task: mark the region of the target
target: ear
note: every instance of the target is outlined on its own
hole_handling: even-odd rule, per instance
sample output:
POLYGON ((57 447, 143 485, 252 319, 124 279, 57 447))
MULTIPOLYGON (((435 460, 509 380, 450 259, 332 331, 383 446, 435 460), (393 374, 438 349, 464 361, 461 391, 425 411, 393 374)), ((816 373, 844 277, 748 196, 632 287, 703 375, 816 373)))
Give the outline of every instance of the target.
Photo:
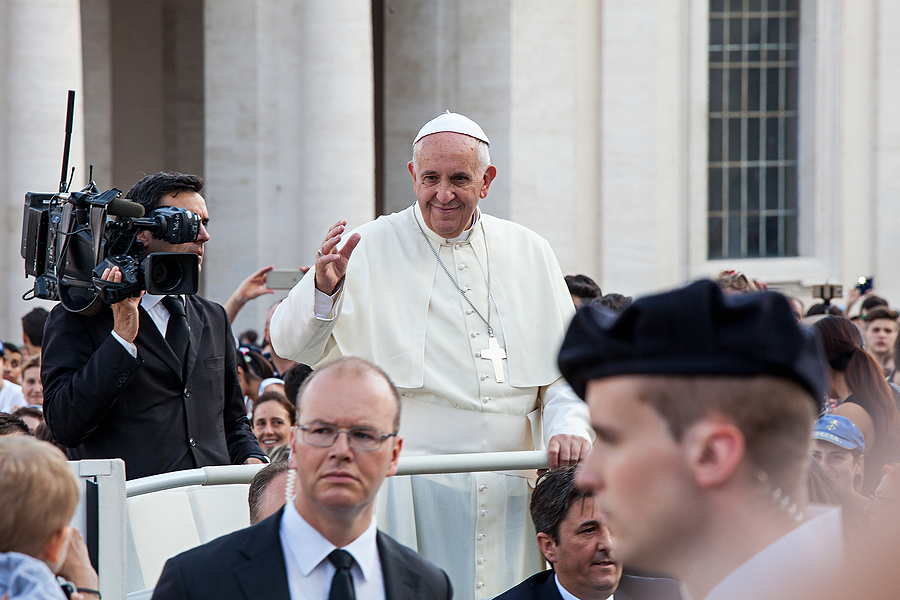
POLYGON ((692 426, 685 432, 684 443, 688 444, 688 455, 695 482, 702 488, 716 487, 727 483, 734 475, 743 461, 746 452, 745 439, 741 431, 732 423, 720 416, 709 416, 692 426))
POLYGON ((390 466, 387 473, 386 477, 393 476, 397 472, 399 455, 401 451, 403 442, 403 438, 398 436, 394 438, 394 446, 392 450, 392 454, 390 466))
POLYGON ((540 551, 548 562, 555 565, 556 561, 556 555, 557 545, 550 535, 546 533, 541 532, 537 534, 537 541, 540 551))
POLYGON ((295 439, 299 441, 299 436, 297 427, 293 426, 290 430, 289 435, 289 445, 290 451, 288 461, 288 465, 290 469, 295 469, 297 468, 295 455, 296 457, 297 450, 295 447, 295 439))
POLYGON ((142 229, 137 232, 136 239, 143 243, 145 247, 150 243, 148 242, 152 239, 152 235, 150 231, 145 229, 142 229))
POLYGON ((497 170, 495 166, 491 165, 486 170, 483 176, 483 185, 480 194, 480 198, 485 198, 488 194, 489 188, 492 182, 497 174, 497 170))
POLYGON ((65 560, 68 547, 68 541, 71 529, 67 526, 62 528, 53 534, 38 558, 47 564, 53 573, 57 573, 65 560))
POLYGON ((409 162, 408 163, 408 170, 415 184, 416 180, 416 176, 414 170, 413 162, 411 161, 409 162))

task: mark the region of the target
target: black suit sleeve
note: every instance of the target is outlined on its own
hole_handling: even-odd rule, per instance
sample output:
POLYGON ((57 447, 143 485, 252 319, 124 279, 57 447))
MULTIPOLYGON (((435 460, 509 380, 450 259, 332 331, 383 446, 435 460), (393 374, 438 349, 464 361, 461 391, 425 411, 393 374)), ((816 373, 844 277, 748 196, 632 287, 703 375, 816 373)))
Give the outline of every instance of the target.
POLYGON ((142 359, 133 357, 112 334, 112 315, 110 310, 90 318, 93 323, 102 323, 101 328, 90 327, 87 318, 70 312, 59 304, 52 310, 46 325, 43 343, 41 374, 44 392, 44 413, 48 426, 56 439, 65 446, 74 448, 92 434, 117 401, 141 365, 142 359))
POLYGON ((242 464, 248 457, 265 457, 265 453, 261 449, 255 436, 252 432, 250 423, 247 417, 243 394, 237 372, 237 352, 234 343, 234 337, 224 307, 216 305, 224 322, 226 340, 225 369, 225 391, 223 417, 226 440, 230 459, 235 464, 242 464))
POLYGON ((187 588, 182 570, 176 559, 169 559, 166 563, 154 590, 151 600, 166 600, 187 599, 191 597, 187 588))

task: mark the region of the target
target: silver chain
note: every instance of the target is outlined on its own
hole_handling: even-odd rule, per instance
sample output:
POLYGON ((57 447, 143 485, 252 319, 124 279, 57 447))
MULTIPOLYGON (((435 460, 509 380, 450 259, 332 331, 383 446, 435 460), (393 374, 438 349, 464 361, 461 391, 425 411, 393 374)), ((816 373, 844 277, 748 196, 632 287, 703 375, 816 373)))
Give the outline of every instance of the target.
POLYGON ((492 301, 490 264, 487 240, 483 225, 483 222, 478 222, 481 226, 484 239, 486 259, 487 282, 488 298, 488 319, 484 317, 468 297, 466 292, 461 288, 444 263, 441 259, 438 252, 433 245, 419 221, 416 208, 414 206, 413 213, 418 227, 435 258, 446 274, 463 298, 487 326, 489 337, 493 337, 493 330, 490 324, 490 312, 492 301))

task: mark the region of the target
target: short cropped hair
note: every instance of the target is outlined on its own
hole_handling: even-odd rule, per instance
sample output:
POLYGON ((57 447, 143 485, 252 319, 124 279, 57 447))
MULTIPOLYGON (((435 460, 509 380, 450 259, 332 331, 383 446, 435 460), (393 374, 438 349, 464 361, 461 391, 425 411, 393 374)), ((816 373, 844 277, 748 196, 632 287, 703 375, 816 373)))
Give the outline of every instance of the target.
POLYGON ((42 345, 42 341, 45 323, 50 313, 43 308, 37 307, 26 314, 21 318, 23 332, 27 337, 30 343, 39 347, 42 345))
POLYGON ((745 377, 716 376, 700 377, 649 375, 641 377, 644 385, 641 392, 641 400, 652 406, 665 421, 674 439, 680 442, 687 428, 712 414, 720 414, 733 423, 744 435, 746 454, 751 463, 766 473, 772 484, 793 497, 802 492, 809 460, 809 441, 816 416, 816 406, 810 397, 810 393, 797 383, 786 378, 764 375, 745 377))
POLYGON ((886 306, 878 306, 868 311, 863 318, 866 323, 870 323, 875 320, 884 319, 890 320, 896 322, 900 316, 897 311, 892 310, 886 306))
POLYGON ((860 308, 863 313, 866 313, 870 310, 879 306, 883 306, 887 307, 888 303, 886 299, 875 295, 871 295, 864 298, 861 304, 860 308))
POLYGON ((28 436, 17 435, 0 437, 0 505, 3 509, 0 513, 0 552, 19 552, 37 558, 54 535, 68 524, 74 513, 79 497, 79 481, 67 465, 65 456, 57 449, 51 445, 28 436))
POLYGON ((716 276, 715 281, 724 292, 729 293, 749 293, 758 291, 758 286, 740 271, 723 270, 716 276))
POLYGON ((160 206, 161 196, 171 193, 175 196, 182 191, 200 193, 205 185, 203 179, 197 176, 170 171, 163 171, 145 177, 131 187, 126 194, 126 198, 144 206, 146 213, 160 206))
POLYGON ((313 381, 324 373, 336 370, 340 373, 361 375, 367 372, 380 376, 386 381, 396 402, 396 414, 393 424, 394 433, 399 430, 401 405, 399 393, 388 375, 380 368, 362 358, 350 356, 346 356, 328 362, 315 370, 305 379, 298 392, 296 406, 296 419, 298 423, 301 409, 302 398, 313 381))
POLYGON ((565 276, 565 280, 569 293, 580 298, 589 299, 597 298, 603 295, 601 289, 595 281, 586 275, 577 274, 579 275, 569 275, 565 276))
POLYGON ((251 525, 255 524, 260 521, 259 515, 263 494, 268 485, 280 474, 285 473, 290 469, 287 461, 280 461, 269 464, 258 471, 250 484, 248 498, 251 525))
POLYGON ((26 370, 36 367, 40 368, 41 364, 41 355, 36 355, 32 356, 23 363, 21 368, 23 375, 26 370))
POLYGON ((560 541, 559 532, 559 526, 566 517, 572 505, 578 501, 583 502, 592 496, 592 492, 577 487, 575 483, 575 473, 577 465, 568 467, 551 470, 543 474, 537 481, 530 504, 530 513, 537 533, 544 533, 549 535, 557 545, 560 541))
POLYGON ((20 418, 4 412, 0 412, 0 436, 6 436, 16 434, 23 434, 28 435, 31 433, 26 423, 20 418))
POLYGON ((300 388, 303 383, 313 371, 311 367, 302 363, 297 363, 286 371, 283 376, 285 395, 292 404, 296 407, 298 393, 300 388))

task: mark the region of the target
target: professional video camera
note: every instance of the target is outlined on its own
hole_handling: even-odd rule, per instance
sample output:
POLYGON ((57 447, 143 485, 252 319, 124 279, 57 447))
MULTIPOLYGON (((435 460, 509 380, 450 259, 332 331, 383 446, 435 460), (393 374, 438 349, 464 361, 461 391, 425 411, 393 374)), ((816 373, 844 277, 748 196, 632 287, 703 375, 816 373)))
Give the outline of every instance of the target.
POLYGON ((148 230, 156 237, 175 245, 195 241, 200 231, 200 216, 178 207, 159 207, 145 217, 143 205, 121 198, 120 190, 113 188, 101 194, 93 181, 81 191, 69 193, 66 180, 74 104, 74 90, 69 95, 61 182, 58 193, 26 193, 21 244, 26 275, 35 276, 34 289, 24 294, 23 299, 39 298, 60 301, 68 311, 89 315, 96 313, 103 303, 112 304, 137 295, 142 289, 152 294, 195 294, 199 289, 199 257, 193 253, 152 253, 143 258, 144 246, 137 236, 139 231, 148 230), (118 266, 123 274, 120 283, 101 280, 104 269, 118 266))

